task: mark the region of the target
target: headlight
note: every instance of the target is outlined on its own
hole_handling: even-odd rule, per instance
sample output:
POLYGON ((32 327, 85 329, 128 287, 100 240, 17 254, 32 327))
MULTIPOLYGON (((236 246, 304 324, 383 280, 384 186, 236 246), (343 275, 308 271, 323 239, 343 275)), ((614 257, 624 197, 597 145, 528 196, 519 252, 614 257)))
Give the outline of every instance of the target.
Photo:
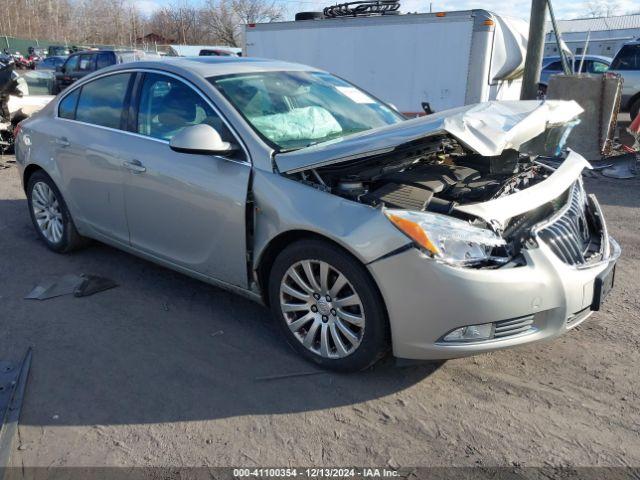
POLYGON ((394 225, 415 242, 427 253, 434 258, 454 266, 466 266, 480 264, 492 258, 491 253, 494 248, 505 245, 504 239, 490 230, 476 227, 462 220, 433 213, 386 209, 385 214, 394 225))

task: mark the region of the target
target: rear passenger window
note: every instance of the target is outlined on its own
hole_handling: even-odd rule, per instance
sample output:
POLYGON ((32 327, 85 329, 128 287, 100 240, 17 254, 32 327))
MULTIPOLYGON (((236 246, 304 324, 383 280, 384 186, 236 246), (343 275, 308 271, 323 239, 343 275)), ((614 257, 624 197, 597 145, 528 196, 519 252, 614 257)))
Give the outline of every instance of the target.
POLYGON ((554 62, 545 67, 544 70, 551 71, 561 71, 562 69, 562 65, 561 61, 556 61, 558 62, 554 62))
POLYGON ((80 89, 76 89, 68 95, 60 102, 58 111, 58 115, 60 118, 71 119, 75 119, 75 111, 77 103, 79 97, 80 89))
POLYGON ((119 129, 127 90, 132 74, 126 73, 112 75, 100 78, 86 84, 82 87, 76 113, 76 120, 88 123, 112 128, 119 129))
POLYGON ((627 45, 623 46, 614 59, 610 70, 640 70, 640 44, 637 45, 627 45))
POLYGON ((97 55, 97 60, 96 69, 100 69, 115 64, 114 58, 112 54, 108 53, 101 53, 97 55))

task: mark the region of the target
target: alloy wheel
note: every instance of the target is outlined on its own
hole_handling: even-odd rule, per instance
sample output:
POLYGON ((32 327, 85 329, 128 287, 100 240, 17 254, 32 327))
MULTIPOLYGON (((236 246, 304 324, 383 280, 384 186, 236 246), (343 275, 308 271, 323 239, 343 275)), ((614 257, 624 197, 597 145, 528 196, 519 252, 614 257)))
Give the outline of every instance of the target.
POLYGON ((61 241, 64 231, 63 219, 59 201, 54 192, 45 182, 36 182, 33 187, 31 200, 33 213, 39 229, 43 236, 51 243, 57 243, 61 241))
POLYGON ((280 287, 280 306, 288 327, 305 348, 324 358, 343 358, 353 353, 361 343, 365 327, 365 316, 361 299, 351 283, 338 269, 324 261, 316 260, 302 260, 292 265, 283 276, 280 287))

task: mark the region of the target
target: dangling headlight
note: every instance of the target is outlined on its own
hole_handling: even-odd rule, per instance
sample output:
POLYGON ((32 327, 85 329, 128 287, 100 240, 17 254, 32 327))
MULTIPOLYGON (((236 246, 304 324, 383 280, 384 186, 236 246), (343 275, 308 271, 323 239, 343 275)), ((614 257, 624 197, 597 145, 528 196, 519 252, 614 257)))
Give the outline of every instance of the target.
MULTIPOLYGON (((494 258, 491 254, 495 247, 500 247, 506 244, 505 240, 491 230, 476 227, 462 220, 433 213, 387 209, 384 213, 392 223, 431 256, 436 259, 453 266, 471 266, 484 263, 494 258)), ((507 261, 506 257, 501 257, 502 262, 507 261)))

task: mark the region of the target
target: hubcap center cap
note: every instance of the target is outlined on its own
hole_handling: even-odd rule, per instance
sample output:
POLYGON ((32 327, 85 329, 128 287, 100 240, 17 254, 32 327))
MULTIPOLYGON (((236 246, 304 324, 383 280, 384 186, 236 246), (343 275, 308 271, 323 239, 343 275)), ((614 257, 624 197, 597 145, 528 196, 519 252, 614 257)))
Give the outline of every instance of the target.
POLYGON ((330 304, 325 298, 321 297, 317 302, 317 304, 318 312, 323 315, 329 315, 329 314, 331 310, 331 306, 330 304))

